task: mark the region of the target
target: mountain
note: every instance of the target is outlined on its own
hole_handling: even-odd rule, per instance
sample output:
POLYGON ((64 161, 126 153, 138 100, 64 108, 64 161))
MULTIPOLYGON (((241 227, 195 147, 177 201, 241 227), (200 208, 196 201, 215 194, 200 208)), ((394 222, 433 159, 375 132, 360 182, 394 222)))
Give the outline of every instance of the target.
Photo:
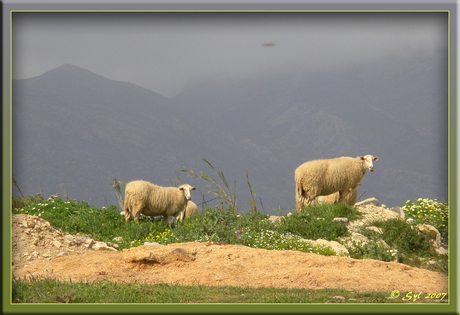
MULTIPOLYGON (((231 142, 217 137, 189 123, 188 118, 194 112, 183 113, 168 100, 158 94, 128 83, 110 80, 75 66, 64 65, 37 77, 13 81, 12 138, 13 177, 25 195, 35 195, 42 187, 46 196, 59 192, 63 197, 63 186, 72 198, 89 201, 92 205, 117 204, 115 192, 111 187, 112 178, 127 181, 142 179, 164 186, 171 186, 180 175, 181 180, 198 186, 200 190, 194 196, 196 202, 211 199, 206 183, 190 178, 180 171, 182 167, 213 176, 212 172, 200 158, 205 158, 226 175, 232 177, 232 172, 239 173, 240 180, 244 179, 244 161, 250 157, 243 153, 238 155, 231 142)), ((15 188, 12 196, 18 196, 19 192, 15 188)))
MULTIPOLYGON (((428 198, 447 199, 447 61, 439 58, 430 58, 421 54, 413 57, 409 63, 392 60, 370 66, 347 67, 334 72, 314 73, 301 69, 296 73, 269 73, 250 79, 197 82, 186 87, 181 94, 171 99, 129 83, 110 80, 87 70, 67 64, 33 78, 13 81, 12 132, 13 176, 24 195, 37 194, 42 186, 45 196, 59 192, 62 197, 64 187, 72 198, 89 201, 93 205, 118 204, 110 181, 115 177, 126 182, 140 178, 164 186, 171 186, 179 174, 181 180, 200 188, 192 194, 196 203, 213 198, 205 181, 190 178, 178 170, 182 167, 218 178, 201 159, 206 158, 218 170, 223 172, 231 187, 236 180, 239 209, 245 213, 248 208, 249 192, 245 175, 246 169, 257 197, 262 199, 265 212, 273 213, 272 209, 280 209, 284 214, 294 207, 294 169, 310 159, 372 154, 381 158, 375 164, 375 172, 367 174, 357 195, 364 194, 363 198, 374 197, 388 206, 401 206, 407 199, 428 198)), ((13 197, 20 193, 13 186, 13 197)))

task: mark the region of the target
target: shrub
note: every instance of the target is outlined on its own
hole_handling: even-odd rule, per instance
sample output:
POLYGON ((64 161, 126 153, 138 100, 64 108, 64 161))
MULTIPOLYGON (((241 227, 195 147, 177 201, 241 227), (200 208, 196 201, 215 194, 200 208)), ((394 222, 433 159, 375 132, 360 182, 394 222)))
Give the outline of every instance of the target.
POLYGON ((356 259, 374 259, 384 261, 394 261, 398 252, 397 250, 389 249, 380 244, 372 242, 365 244, 358 244, 354 242, 346 249, 348 249, 350 257, 356 259))
POLYGON ((392 249, 378 248, 376 244, 360 245, 361 248, 349 249, 352 258, 366 258, 367 253, 369 258, 380 259, 390 258, 385 252, 393 255, 393 260, 396 258, 398 262, 406 263, 412 265, 414 261, 420 257, 430 257, 434 255, 428 237, 414 229, 403 220, 399 219, 391 219, 393 220, 371 222, 371 225, 382 229, 383 233, 380 235, 373 231, 366 230, 363 226, 361 233, 376 243, 380 238, 392 249), (374 249, 374 254, 373 251, 368 248, 374 249))
POLYGON ((402 208, 404 212, 407 219, 412 218, 418 224, 428 224, 434 226, 440 233, 443 241, 447 243, 448 237, 448 219, 449 215, 448 204, 444 202, 437 202, 436 199, 432 200, 419 198, 416 202, 408 200, 402 208))

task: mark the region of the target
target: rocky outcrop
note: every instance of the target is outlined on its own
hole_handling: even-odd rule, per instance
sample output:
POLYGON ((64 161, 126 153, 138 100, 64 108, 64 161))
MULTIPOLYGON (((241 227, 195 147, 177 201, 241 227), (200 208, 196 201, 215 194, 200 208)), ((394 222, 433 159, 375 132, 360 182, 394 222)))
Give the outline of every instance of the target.
POLYGON ((32 216, 20 214, 12 216, 12 228, 13 238, 12 247, 13 257, 12 258, 13 270, 15 265, 20 262, 26 262, 36 260, 45 261, 75 253, 82 253, 89 250, 98 250, 117 251, 117 249, 103 242, 97 241, 88 236, 76 234, 78 235, 63 234, 60 230, 53 228, 49 222, 37 216, 32 216))

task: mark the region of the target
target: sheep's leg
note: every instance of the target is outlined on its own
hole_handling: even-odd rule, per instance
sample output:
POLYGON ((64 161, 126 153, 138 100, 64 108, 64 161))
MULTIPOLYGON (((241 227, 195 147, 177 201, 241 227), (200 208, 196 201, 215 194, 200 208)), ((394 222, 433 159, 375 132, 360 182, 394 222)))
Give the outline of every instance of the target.
POLYGON ((344 191, 340 191, 339 194, 339 198, 338 203, 345 203, 345 199, 348 194, 351 193, 352 189, 351 188, 344 191))
POLYGON ((311 203, 314 199, 315 198, 310 199, 310 197, 305 197, 305 195, 301 195, 299 199, 299 206, 297 210, 299 212, 303 210, 303 208, 311 204, 311 203))
POLYGON ((142 209, 138 208, 139 207, 134 207, 132 212, 132 216, 133 216, 135 222, 138 223, 140 215, 141 215, 142 209))
POLYGON ((167 224, 170 228, 171 226, 172 220, 172 216, 164 216, 165 221, 164 221, 166 226, 167 224))
POLYGON ((131 217, 132 212, 130 208, 128 206, 124 211, 125 219, 127 223, 131 217))

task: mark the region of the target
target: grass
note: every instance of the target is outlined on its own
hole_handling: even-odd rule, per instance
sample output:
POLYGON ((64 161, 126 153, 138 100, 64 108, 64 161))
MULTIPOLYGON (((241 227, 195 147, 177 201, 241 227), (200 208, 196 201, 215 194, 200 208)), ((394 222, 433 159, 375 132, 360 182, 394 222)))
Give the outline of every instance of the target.
MULTIPOLYGON (((51 279, 40 280, 33 279, 29 281, 21 280, 13 280, 12 303, 339 303, 343 302, 352 303, 407 303, 402 297, 409 297, 408 293, 401 293, 399 298, 395 299, 390 298, 391 292, 377 292, 373 293, 342 290, 315 290, 293 289, 257 288, 223 287, 191 286, 183 286, 163 284, 154 285, 122 284, 111 282, 86 283, 82 282, 58 282, 51 279)), ((426 303, 447 301, 448 296, 431 299, 422 299, 418 301, 426 303)))

